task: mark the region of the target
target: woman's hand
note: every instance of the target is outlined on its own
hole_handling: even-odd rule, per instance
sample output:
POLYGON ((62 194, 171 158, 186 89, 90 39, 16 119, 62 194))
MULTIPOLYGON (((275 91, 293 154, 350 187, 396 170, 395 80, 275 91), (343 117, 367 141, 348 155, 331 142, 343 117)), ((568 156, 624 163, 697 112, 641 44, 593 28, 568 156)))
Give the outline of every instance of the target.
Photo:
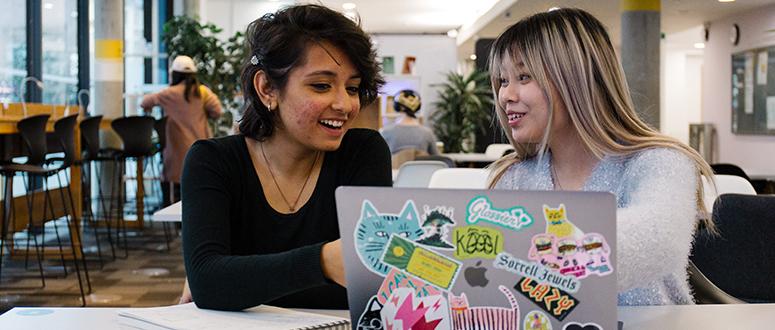
POLYGON ((192 296, 187 279, 186 279, 184 283, 183 291, 178 303, 179 304, 183 304, 192 302, 193 300, 192 296))
POLYGON ((339 238, 338 240, 324 244, 321 251, 321 265, 324 275, 329 279, 346 288, 346 281, 342 256, 341 253, 341 241, 339 238))

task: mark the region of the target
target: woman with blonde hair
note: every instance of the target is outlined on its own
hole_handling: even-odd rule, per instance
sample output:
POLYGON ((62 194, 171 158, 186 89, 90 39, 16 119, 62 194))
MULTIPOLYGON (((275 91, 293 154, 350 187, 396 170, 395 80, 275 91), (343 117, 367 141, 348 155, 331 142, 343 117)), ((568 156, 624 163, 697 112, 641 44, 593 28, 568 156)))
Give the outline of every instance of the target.
POLYGON ((651 129, 636 114, 624 75, 604 25, 591 15, 580 9, 560 9, 527 17, 509 28, 494 42, 490 57, 490 72, 497 105, 497 116, 516 152, 504 157, 492 165, 491 189, 609 191, 617 197, 617 240, 619 305, 692 304, 693 298, 687 280, 687 264, 698 216, 703 213, 701 177, 712 178, 712 170, 697 152, 676 140, 651 129))

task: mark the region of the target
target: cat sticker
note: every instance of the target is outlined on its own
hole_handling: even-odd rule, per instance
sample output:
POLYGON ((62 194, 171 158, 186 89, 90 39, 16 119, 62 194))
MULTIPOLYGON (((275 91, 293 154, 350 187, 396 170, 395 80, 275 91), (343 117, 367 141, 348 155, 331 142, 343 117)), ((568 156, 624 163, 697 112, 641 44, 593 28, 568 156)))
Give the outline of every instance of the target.
POLYGON ((568 238, 579 239, 583 236, 583 232, 572 223, 568 218, 565 206, 564 204, 560 204, 558 208, 551 208, 547 205, 543 205, 543 212, 547 224, 546 233, 554 235, 558 239, 568 238))
POLYGON ((497 288, 505 295, 509 302, 510 308, 482 306, 470 307, 465 292, 457 297, 450 291, 449 298, 450 313, 452 321, 452 330, 519 330, 520 320, 520 312, 517 300, 507 287, 501 285, 497 288))
POLYGON ((447 226, 454 225, 453 215, 454 209, 450 207, 437 207, 431 210, 427 205, 424 208, 422 227, 427 233, 416 242, 424 245, 449 250, 454 249, 454 246, 449 242, 447 237, 448 231, 447 226))
POLYGON ((450 323, 449 307, 446 298, 442 295, 436 295, 419 298, 415 296, 413 290, 406 288, 399 288, 392 293, 380 312, 383 326, 385 330, 445 330, 450 329, 450 323))
POLYGON ((370 201, 364 200, 362 206, 361 214, 354 232, 354 242, 356 253, 363 264, 372 272, 383 277, 387 274, 389 267, 380 261, 391 235, 395 235, 413 241, 419 239, 424 233, 419 224, 419 218, 417 210, 413 201, 409 199, 404 205, 400 214, 380 214, 370 201))
POLYGON ((369 301, 366 308, 359 318, 356 329, 359 330, 382 330, 383 328, 382 320, 380 315, 383 305, 378 301, 376 296, 373 296, 369 301))

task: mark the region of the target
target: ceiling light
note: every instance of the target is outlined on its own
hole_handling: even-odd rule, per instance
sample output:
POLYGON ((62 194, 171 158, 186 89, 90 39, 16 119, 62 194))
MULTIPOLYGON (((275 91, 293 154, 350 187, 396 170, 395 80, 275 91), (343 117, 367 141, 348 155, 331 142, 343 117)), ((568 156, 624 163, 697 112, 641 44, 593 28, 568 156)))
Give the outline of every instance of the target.
POLYGON ((736 0, 717 0, 720 2, 733 2, 736 0))
POLYGON ((477 55, 476 54, 472 54, 469 56, 470 60, 475 60, 477 59, 477 55))
POLYGON ((458 32, 457 29, 449 29, 451 30, 447 31, 447 36, 451 38, 456 38, 458 36, 458 32))
POLYGON ((705 43, 699 42, 701 43, 696 43, 694 44, 694 48, 700 49, 704 49, 705 47, 705 43))
POLYGON ((355 3, 347 2, 342 4, 343 9, 348 10, 352 10, 356 8, 356 4, 355 3))

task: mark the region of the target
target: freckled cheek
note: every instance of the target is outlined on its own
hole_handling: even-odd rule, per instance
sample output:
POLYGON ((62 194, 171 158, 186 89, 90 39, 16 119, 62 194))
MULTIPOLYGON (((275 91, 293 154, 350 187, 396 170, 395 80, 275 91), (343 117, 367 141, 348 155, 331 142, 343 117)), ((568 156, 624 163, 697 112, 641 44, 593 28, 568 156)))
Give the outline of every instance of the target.
POLYGON ((317 123, 317 121, 324 107, 316 102, 308 101, 303 103, 299 106, 299 110, 296 117, 296 123, 300 125, 311 124, 317 123))

